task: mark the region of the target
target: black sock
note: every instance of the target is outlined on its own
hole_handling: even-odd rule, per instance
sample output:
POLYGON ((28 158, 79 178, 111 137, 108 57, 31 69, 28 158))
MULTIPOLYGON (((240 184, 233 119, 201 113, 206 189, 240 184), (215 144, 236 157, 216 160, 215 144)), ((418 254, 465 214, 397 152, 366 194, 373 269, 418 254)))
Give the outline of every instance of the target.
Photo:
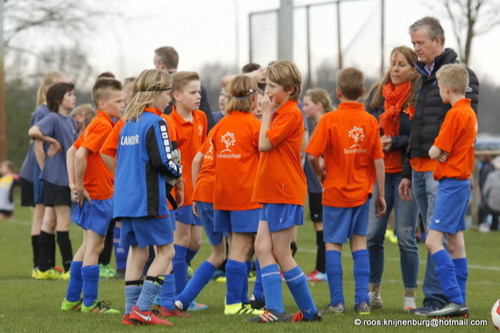
POLYGON ((37 269, 39 265, 39 235, 32 235, 31 237, 31 241, 33 256, 33 265, 34 269, 37 269))
POLYGON ((39 238, 39 252, 38 265, 39 269, 43 272, 49 269, 54 267, 55 261, 51 252, 55 247, 55 235, 51 234, 41 231, 39 238))
POLYGON ((69 232, 67 231, 65 232, 57 231, 57 241, 60 251, 63 263, 64 271, 69 271, 71 263, 73 256, 71 242, 69 238, 69 232))
POLYGON ((98 263, 104 265, 109 265, 111 258, 113 247, 113 232, 115 223, 111 222, 106 235, 104 243, 104 248, 101 254, 100 254, 98 263))
POLYGON ((323 232, 322 230, 320 231, 316 231, 317 256, 316 259, 316 269, 320 272, 325 273, 326 269, 325 258, 325 245, 323 237, 323 232))

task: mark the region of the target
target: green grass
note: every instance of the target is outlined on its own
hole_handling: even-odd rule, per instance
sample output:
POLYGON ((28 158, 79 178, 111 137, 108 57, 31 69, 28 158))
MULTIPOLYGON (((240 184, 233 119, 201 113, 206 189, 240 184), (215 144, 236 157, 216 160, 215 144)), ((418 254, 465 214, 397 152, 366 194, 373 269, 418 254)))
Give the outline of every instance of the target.
MULTIPOLYGON (((17 208, 14 221, 0 221, 0 332, 124 332, 140 330, 151 332, 164 331, 165 327, 127 327, 121 324, 121 316, 113 315, 83 315, 79 313, 65 313, 60 310, 60 305, 65 293, 67 282, 61 281, 36 281, 31 279, 30 210, 23 208, 17 208)), ((410 332, 429 330, 436 332, 466 332, 493 331, 491 324, 486 327, 443 326, 431 329, 423 326, 405 327, 362 326, 356 327, 353 323, 357 317, 352 310, 354 289, 352 273, 352 259, 346 248, 343 254, 344 276, 344 291, 347 303, 347 314, 343 316, 325 316, 321 323, 312 323, 259 325, 248 323, 241 317, 223 316, 223 309, 226 284, 211 282, 196 299, 209 305, 208 310, 191 313, 191 318, 183 319, 173 318, 174 328, 168 328, 181 332, 356 332, 366 331, 377 332, 395 331, 410 332)), ((468 288, 468 302, 472 319, 489 319, 490 308, 500 296, 500 259, 498 248, 500 234, 466 231, 466 246, 470 266, 468 288)), ((386 244, 386 262, 382 292, 384 303, 384 310, 372 310, 372 314, 361 318, 365 320, 402 319, 425 319, 402 312, 402 286, 399 262, 399 253, 396 245, 386 244)), ((315 238, 311 223, 307 222, 299 229, 297 261, 305 272, 314 269, 315 255, 315 238)), ((115 279, 100 281, 100 299, 110 300, 115 307, 123 311, 124 306, 123 281, 115 279)), ((327 283, 310 283, 311 290, 316 303, 321 309, 329 302, 329 293, 327 283)), ((423 298, 421 288, 424 274, 426 250, 420 243, 420 265, 418 297, 417 301, 420 305, 423 298)), ((82 232, 73 224, 70 232, 74 252, 80 244, 82 232)), ((296 311, 295 303, 283 283, 286 311, 291 314, 296 311)), ((209 250, 205 239, 204 245, 194 260, 194 266, 199 265, 208 255, 209 250)), ((58 256, 57 263, 61 262, 58 256)))

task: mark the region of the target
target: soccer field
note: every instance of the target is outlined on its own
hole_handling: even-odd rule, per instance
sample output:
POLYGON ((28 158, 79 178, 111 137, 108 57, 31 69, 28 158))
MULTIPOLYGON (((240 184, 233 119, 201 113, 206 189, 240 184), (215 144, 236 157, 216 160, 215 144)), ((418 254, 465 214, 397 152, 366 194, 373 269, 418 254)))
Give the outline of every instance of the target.
MULTIPOLYGON (((437 323, 437 328, 425 327, 434 323, 423 321, 427 318, 407 314, 402 311, 402 286, 397 245, 386 243, 386 261, 382 291, 384 309, 372 311, 371 315, 359 317, 353 311, 354 286, 352 271, 352 259, 347 247, 343 252, 344 280, 347 313, 342 316, 326 315, 322 322, 308 323, 258 324, 247 323, 244 316, 223 316, 225 284, 212 281, 196 299, 209 306, 208 310, 191 312, 191 318, 172 318, 173 327, 130 327, 121 324, 121 315, 90 315, 62 312, 60 307, 67 285, 67 281, 38 281, 31 279, 30 209, 17 207, 14 220, 0 222, 0 332, 127 332, 137 330, 152 332, 171 330, 182 332, 379 332, 393 331, 408 332, 430 331, 435 332, 494 332, 490 319, 490 308, 500 296, 500 257, 499 252, 500 232, 481 233, 467 230, 465 237, 467 254, 469 259, 469 273, 467 300, 470 310, 470 320, 459 324, 469 324, 465 326, 450 326, 448 322, 437 323), (472 326, 474 320, 488 320, 487 326, 472 326), (409 320, 412 326, 403 326, 403 320, 409 320), (359 326, 354 325, 358 318, 362 320, 359 326)), ((298 251, 296 258, 304 272, 314 269, 315 257, 315 237, 311 223, 306 221, 305 225, 298 229, 298 251)), ((111 279, 100 281, 99 298, 111 301, 114 307, 124 311, 123 280, 111 279)), ((322 308, 330 301, 327 282, 309 283, 317 307, 322 308)), ((421 287, 423 279, 427 252, 423 244, 419 244, 420 257, 419 286, 417 297, 418 306, 423 298, 421 287)), ((196 268, 209 254, 208 243, 204 237, 204 245, 192 262, 196 268)), ((290 294, 283 282, 286 313, 293 313, 297 310, 290 294)), ((72 225, 70 235, 73 242, 73 252, 80 246, 81 232, 79 228, 72 225)), ((57 264, 61 262, 58 253, 57 264)), ((250 282, 249 290, 254 287, 250 282)))

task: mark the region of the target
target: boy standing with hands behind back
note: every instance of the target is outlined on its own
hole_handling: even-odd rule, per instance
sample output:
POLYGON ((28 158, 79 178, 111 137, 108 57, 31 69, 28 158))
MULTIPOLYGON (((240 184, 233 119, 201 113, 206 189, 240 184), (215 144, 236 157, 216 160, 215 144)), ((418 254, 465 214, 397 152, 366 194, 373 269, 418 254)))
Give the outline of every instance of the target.
POLYGON ((345 313, 345 303, 343 294, 341 253, 343 244, 349 239, 354 263, 354 276, 356 289, 354 310, 359 314, 370 314, 368 287, 370 273, 369 268, 369 256, 366 242, 366 238, 369 210, 369 201, 374 181, 379 186, 375 204, 377 218, 385 213, 386 207, 384 196, 384 186, 385 170, 377 120, 367 112, 358 100, 365 92, 363 85, 364 77, 362 72, 354 68, 347 68, 337 72, 337 96, 341 103, 336 111, 328 113, 321 118, 306 150, 313 168, 322 182, 324 190, 322 202, 323 206, 324 236, 326 252, 326 265, 331 301, 324 312, 345 313), (326 172, 321 167, 318 160, 322 154, 325 160, 326 172))
POLYGON ((429 157, 438 161, 434 174, 434 179, 439 181, 434 217, 426 241, 426 246, 435 262, 435 271, 444 294, 449 301, 448 305, 438 310, 429 313, 428 317, 447 317, 468 316, 468 308, 466 304, 466 285, 468 273, 468 266, 463 235, 465 228, 465 215, 471 191, 471 176, 474 164, 474 144, 478 129, 478 125, 476 115, 471 106, 471 99, 466 99, 465 95, 469 82, 469 76, 466 68, 459 64, 449 64, 441 67, 436 74, 440 95, 444 103, 449 103, 453 106, 447 113, 434 144, 429 150, 429 157), (443 242, 446 233, 448 237, 448 250, 444 249, 443 242))

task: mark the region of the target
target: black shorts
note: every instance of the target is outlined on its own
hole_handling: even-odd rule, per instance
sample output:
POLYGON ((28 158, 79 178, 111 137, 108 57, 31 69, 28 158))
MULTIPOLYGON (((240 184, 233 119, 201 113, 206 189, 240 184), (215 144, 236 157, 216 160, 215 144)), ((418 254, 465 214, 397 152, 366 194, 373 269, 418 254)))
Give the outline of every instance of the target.
POLYGON ((34 197, 34 187, 33 182, 31 182, 23 178, 20 178, 21 192, 21 206, 31 206, 29 207, 35 206, 34 197))
POLYGON ((4 215, 6 217, 11 217, 13 215, 13 211, 7 210, 0 210, 0 215, 4 215))
POLYGON ((71 195, 70 190, 68 186, 61 186, 57 185, 44 181, 43 184, 43 197, 44 205, 48 206, 63 205, 71 206, 71 195))
POLYGON ((322 201, 322 193, 309 193, 309 205, 311 220, 314 222, 321 222, 323 221, 322 214, 322 208, 323 210, 322 201))

